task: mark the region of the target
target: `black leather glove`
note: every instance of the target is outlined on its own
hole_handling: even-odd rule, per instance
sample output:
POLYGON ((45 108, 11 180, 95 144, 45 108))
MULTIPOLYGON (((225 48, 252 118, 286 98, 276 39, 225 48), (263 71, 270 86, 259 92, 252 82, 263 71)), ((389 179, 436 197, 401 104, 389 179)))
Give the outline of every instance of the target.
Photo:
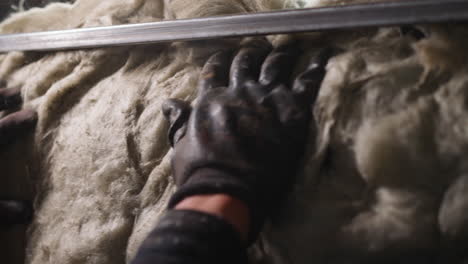
POLYGON ((325 73, 325 66, 330 54, 329 50, 320 53, 310 64, 306 71, 295 79, 292 88, 288 85, 295 61, 300 51, 293 45, 279 47, 270 53, 271 47, 265 40, 251 43, 239 51, 232 61, 229 52, 221 52, 214 55, 207 61, 201 73, 198 97, 193 108, 183 101, 170 99, 163 106, 163 113, 170 122, 169 139, 174 149, 172 161, 173 175, 179 188, 169 203, 170 209, 187 196, 200 194, 226 193, 243 201, 250 207, 251 217, 250 243, 255 239, 263 224, 265 218, 278 204, 284 196, 292 182, 304 151, 311 113, 311 109, 325 73))
MULTIPOLYGON (((31 110, 21 110, 10 114, 0 120, 0 147, 7 147, 23 136, 31 131, 35 126, 37 119, 37 114, 31 110)), ((9 227, 13 225, 28 223, 32 217, 32 206, 30 201, 17 200, 11 197, 0 197, 0 226, 9 227)), ((22 102, 20 93, 20 89, 7 89, 0 87, 0 100, 0 111, 17 109, 21 106, 22 102)))
POLYGON ((14 200, 4 198, 6 199, 0 199, 0 226, 10 227, 16 225, 24 224, 28 224, 31 220, 33 215, 33 210, 31 201, 19 200, 14 200))

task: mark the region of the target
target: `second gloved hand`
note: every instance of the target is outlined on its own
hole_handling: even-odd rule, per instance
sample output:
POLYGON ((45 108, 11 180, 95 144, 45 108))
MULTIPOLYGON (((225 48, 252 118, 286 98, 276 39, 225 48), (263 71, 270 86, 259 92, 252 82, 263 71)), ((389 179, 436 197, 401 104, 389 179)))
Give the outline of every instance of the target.
MULTIPOLYGON (((3 150, 22 138, 33 130, 37 121, 37 115, 35 111, 26 109, 24 109, 12 113, 0 119, 0 150, 3 150)), ((15 199, 14 197, 6 197, 2 195, 0 198, 0 228, 10 228, 15 225, 22 224, 26 224, 30 222, 33 214, 31 202, 22 200, 15 199)), ((11 88, 7 89, 0 86, 0 111, 8 110, 10 111, 18 108, 22 105, 21 89, 17 88, 11 88)), ((7 176, 0 173, 3 177, 7 176)), ((13 177, 16 175, 12 175, 9 177, 13 177)))

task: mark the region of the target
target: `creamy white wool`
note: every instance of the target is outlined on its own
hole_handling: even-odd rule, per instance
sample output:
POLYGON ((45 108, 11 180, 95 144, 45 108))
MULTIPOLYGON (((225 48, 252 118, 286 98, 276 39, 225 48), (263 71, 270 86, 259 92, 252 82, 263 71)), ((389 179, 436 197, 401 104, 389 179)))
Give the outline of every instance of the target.
MULTIPOLYGON (((467 234, 466 159, 468 133, 467 116, 467 30, 460 26, 429 26, 422 28, 429 38, 420 41, 401 35, 397 28, 297 35, 306 50, 303 62, 320 47, 332 44, 341 50, 331 61, 314 110, 317 125, 311 124, 313 140, 308 144, 306 161, 297 178, 297 189, 263 232, 261 241, 252 250, 252 259, 269 263, 358 263, 363 254, 398 254, 400 248, 413 249, 427 248, 436 250, 440 239, 463 242, 467 234)), ((22 230, 14 230, 1 238, 0 245, 6 248, 7 263, 21 263, 21 253, 26 247, 26 263, 126 263, 133 257, 142 240, 157 223, 174 188, 170 174, 170 152, 166 137, 167 124, 160 113, 161 102, 168 97, 193 100, 200 66, 215 51, 239 45, 239 40, 206 41, 43 53, 11 53, 0 55, 0 79, 7 81, 9 87, 22 86, 27 107, 37 108, 40 119, 34 137, 0 154, 7 172, 0 193, 35 199, 36 213, 33 224, 29 227, 27 247, 19 237, 22 230)), ((14 15, 0 25, 0 33, 11 33, 131 23, 269 10, 307 5, 304 1, 242 0, 205 0, 196 2, 184 0, 111 0, 103 1, 79 0, 73 4, 56 4, 14 15)), ((309 6, 330 5, 337 1, 309 1, 309 6)), ((288 37, 270 37, 274 44, 288 37)))

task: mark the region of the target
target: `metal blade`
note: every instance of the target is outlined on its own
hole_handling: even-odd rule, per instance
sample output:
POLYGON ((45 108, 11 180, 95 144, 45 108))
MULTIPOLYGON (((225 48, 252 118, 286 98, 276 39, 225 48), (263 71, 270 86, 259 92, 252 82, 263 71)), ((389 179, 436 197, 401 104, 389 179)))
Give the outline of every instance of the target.
POLYGON ((72 49, 141 44, 174 41, 183 41, 218 38, 316 31, 365 27, 386 26, 429 23, 463 21, 468 20, 468 0, 428 0, 404 1, 371 4, 308 9, 300 9, 260 13, 169 21, 139 24, 45 32, 0 35, 0 52, 15 51, 42 50, 72 49))

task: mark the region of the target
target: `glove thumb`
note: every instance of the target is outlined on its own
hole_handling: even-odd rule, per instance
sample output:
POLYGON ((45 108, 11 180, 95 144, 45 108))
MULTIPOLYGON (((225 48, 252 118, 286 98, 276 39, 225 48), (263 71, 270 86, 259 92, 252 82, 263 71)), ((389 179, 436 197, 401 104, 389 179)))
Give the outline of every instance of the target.
POLYGON ((181 100, 175 99, 168 99, 163 103, 162 107, 162 111, 165 118, 169 121, 170 125, 168 135, 169 141, 172 147, 185 135, 186 125, 191 112, 191 106, 186 102, 181 100))

